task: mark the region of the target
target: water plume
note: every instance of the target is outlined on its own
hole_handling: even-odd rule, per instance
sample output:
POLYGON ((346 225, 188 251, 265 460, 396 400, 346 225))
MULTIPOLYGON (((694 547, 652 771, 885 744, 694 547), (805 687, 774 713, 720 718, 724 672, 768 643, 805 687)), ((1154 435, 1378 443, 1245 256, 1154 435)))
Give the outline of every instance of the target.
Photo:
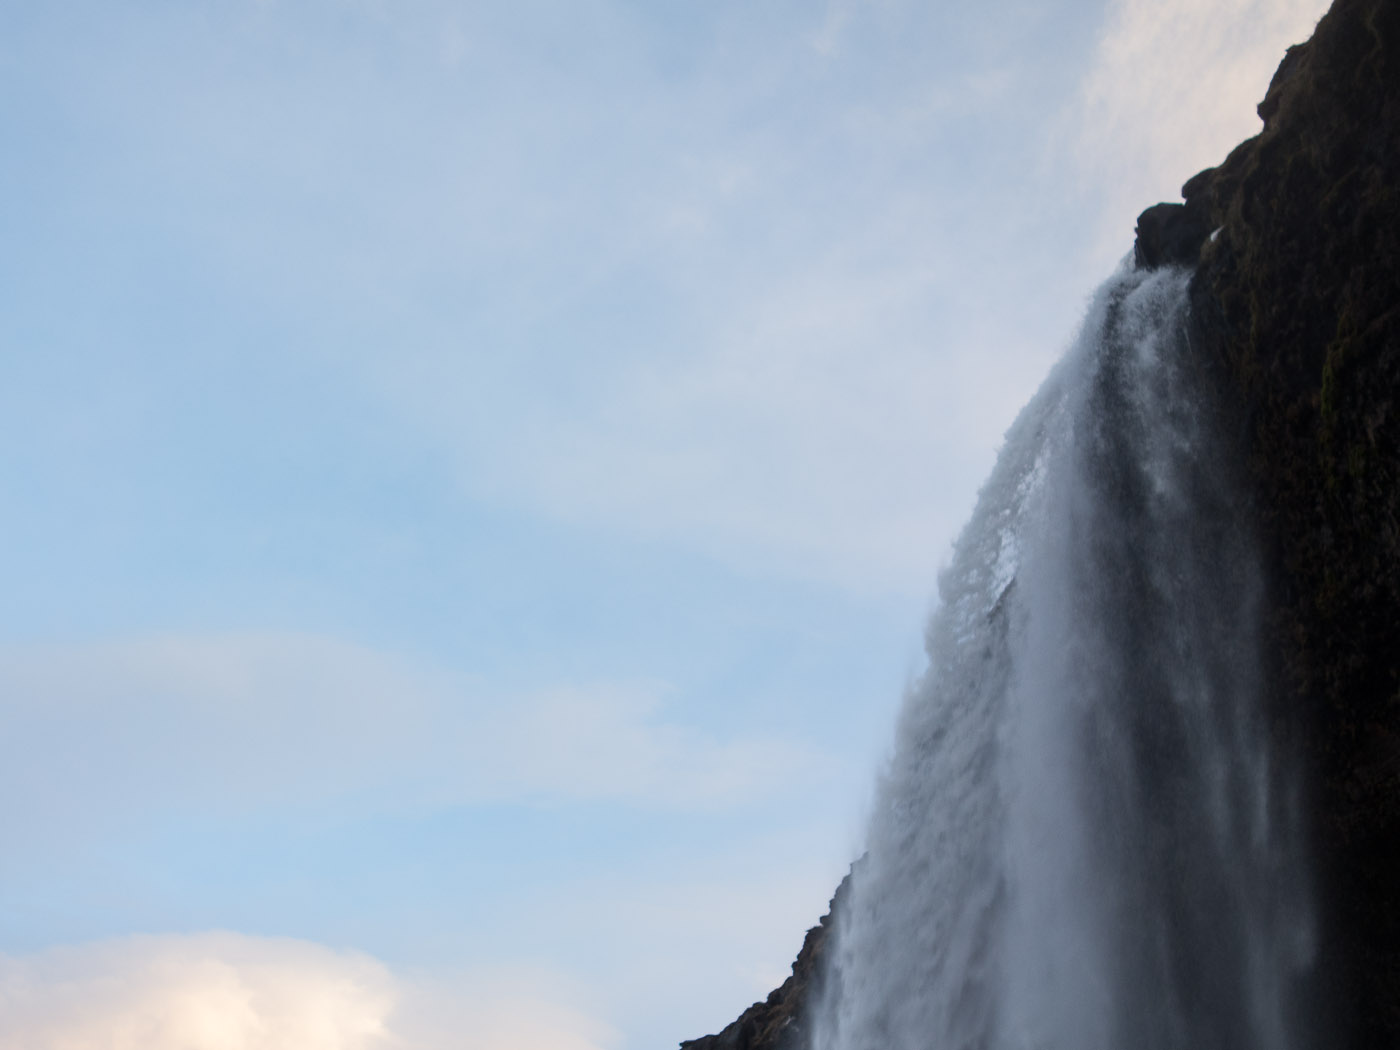
POLYGON ((1262 703, 1259 643, 1262 576, 1249 516, 1208 391, 1188 363, 1188 272, 1123 270, 1098 291, 1079 339, 1014 425, 940 584, 941 604, 928 630, 929 669, 907 698, 892 759, 880 786, 867 846, 840 918, 812 1039, 819 1050, 1308 1050, 1295 994, 1313 953, 1314 925, 1303 855, 1300 801, 1288 750, 1270 730, 1262 703))

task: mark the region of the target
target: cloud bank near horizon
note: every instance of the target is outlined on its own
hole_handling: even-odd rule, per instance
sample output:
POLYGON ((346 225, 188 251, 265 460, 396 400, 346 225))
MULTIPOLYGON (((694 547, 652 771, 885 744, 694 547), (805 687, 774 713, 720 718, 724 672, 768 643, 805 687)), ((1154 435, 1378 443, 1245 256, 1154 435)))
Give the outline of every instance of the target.
POLYGON ((481 1050, 601 1050, 614 1044, 617 1035, 602 1022, 549 998, 551 979, 537 974, 527 978, 476 974, 449 981, 406 978, 365 954, 337 951, 305 941, 214 932, 197 934, 134 937, 50 949, 30 956, 0 956, 0 1045, 31 1050, 456 1050, 466 1044, 481 1050))

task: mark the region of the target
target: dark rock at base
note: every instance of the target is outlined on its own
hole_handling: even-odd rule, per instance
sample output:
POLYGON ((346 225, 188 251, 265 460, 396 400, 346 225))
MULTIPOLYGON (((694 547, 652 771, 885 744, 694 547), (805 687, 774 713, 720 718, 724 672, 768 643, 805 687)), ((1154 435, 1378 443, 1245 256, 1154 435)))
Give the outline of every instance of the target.
POLYGON ((851 878, 849 873, 838 887, 827 912, 816 926, 808 930, 790 976, 764 1000, 754 1004, 717 1034, 680 1042, 680 1050, 808 1050, 811 1044, 811 1011, 819 999, 825 951, 837 914, 848 891, 851 878))

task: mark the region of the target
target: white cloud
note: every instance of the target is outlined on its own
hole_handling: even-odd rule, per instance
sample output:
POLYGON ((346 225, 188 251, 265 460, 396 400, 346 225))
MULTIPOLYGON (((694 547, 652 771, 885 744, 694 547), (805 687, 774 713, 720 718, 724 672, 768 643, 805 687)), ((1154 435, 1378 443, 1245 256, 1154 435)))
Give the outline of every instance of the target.
POLYGON ((759 798, 811 764, 811 754, 792 741, 752 738, 719 739, 664 717, 661 687, 610 685, 503 694, 469 680, 337 640, 310 636, 234 635, 157 637, 106 644, 0 647, 0 711, 8 728, 0 742, 0 825, 51 824, 55 808, 64 814, 60 827, 154 805, 317 805, 348 796, 373 797, 377 806, 431 803, 461 804, 502 800, 612 800, 661 807, 709 807, 759 798))
POLYGON ((406 986, 390 1025, 396 1037, 393 1050, 597 1050, 618 1044, 620 1036, 612 1026, 573 1005, 568 983, 551 974, 527 971, 518 973, 469 974, 431 980, 422 978, 406 986))
POLYGON ((450 981, 406 979, 368 956, 290 939, 258 938, 221 932, 193 935, 136 937, 51 949, 27 957, 0 957, 0 1046, 20 1050, 461 1050, 597 1050, 615 1039, 609 1027, 575 1008, 542 996, 551 983, 494 975, 465 975, 450 981))
POLYGON ((1082 82, 1071 125, 1070 142, 1077 149, 1087 185, 1106 196, 1100 220, 1104 252, 1122 253, 1122 234, 1139 211, 1158 200, 1178 201, 1180 184, 1201 169, 1220 163, 1232 148, 1261 128, 1255 109, 1288 45, 1305 41, 1329 4, 1322 0, 1112 0, 1094 64, 1082 82))

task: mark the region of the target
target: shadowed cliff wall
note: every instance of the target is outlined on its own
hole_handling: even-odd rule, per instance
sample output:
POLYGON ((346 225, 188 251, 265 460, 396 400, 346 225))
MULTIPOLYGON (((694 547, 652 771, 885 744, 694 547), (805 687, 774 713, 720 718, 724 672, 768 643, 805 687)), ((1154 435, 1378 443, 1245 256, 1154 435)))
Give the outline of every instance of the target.
POLYGON ((1237 416, 1272 563, 1271 654, 1275 660, 1274 697, 1282 724, 1300 730, 1312 777, 1310 789, 1323 924, 1318 973, 1329 1009, 1327 1046, 1400 1047, 1400 403, 1400 4, 1393 0, 1337 0, 1309 42, 1289 50, 1259 108, 1265 130, 1185 185, 1182 223, 1220 232, 1203 242, 1192 294, 1196 348, 1219 373, 1222 395, 1237 416))

